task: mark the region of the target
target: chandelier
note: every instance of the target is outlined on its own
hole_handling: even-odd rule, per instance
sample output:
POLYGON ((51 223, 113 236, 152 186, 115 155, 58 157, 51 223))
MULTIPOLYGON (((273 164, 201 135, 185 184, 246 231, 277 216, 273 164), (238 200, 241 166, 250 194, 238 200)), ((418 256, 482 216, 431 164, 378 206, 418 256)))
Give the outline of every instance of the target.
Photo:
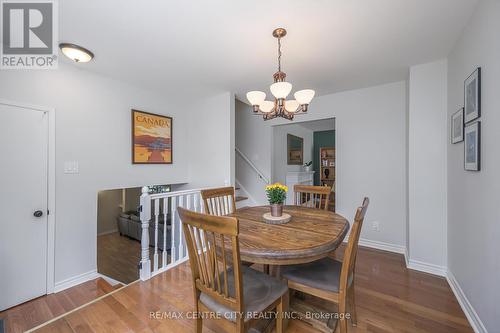
POLYGON ((272 35, 277 38, 278 50, 278 71, 273 75, 274 83, 270 85, 270 91, 274 97, 274 101, 265 101, 266 93, 259 91, 250 91, 245 95, 253 107, 254 114, 262 115, 265 121, 278 117, 282 117, 289 120, 293 120, 294 115, 307 112, 308 106, 315 94, 315 91, 310 89, 301 90, 294 93, 295 99, 290 100, 286 100, 292 89, 292 84, 285 81, 286 75, 281 69, 281 38, 285 37, 287 33, 284 28, 278 28, 273 31, 272 35))

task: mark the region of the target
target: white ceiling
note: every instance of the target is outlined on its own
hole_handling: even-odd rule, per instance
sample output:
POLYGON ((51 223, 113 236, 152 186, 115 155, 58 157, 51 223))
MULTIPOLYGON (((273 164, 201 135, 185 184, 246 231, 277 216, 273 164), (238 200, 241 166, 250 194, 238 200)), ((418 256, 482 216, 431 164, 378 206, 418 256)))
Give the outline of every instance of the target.
POLYGON ((405 79, 409 65, 423 63, 446 56, 474 10, 477 0, 258 0, 163 1, 143 0, 59 0, 60 40, 79 44, 93 51, 96 56, 93 62, 76 66, 175 96, 213 93, 225 90, 236 92, 241 99, 247 90, 263 90, 269 94, 268 87, 276 70, 276 41, 270 34, 275 27, 282 26, 289 31, 283 42, 283 69, 296 90, 307 88, 315 89, 319 95, 405 79))

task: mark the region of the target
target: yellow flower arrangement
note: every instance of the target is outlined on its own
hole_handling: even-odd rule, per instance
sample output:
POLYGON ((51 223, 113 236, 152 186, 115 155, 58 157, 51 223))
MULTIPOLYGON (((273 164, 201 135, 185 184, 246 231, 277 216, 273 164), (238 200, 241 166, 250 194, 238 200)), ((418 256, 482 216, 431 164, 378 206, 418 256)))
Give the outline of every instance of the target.
POLYGON ((265 189, 267 196, 268 199, 270 204, 283 204, 286 198, 286 194, 288 191, 288 187, 279 183, 273 183, 275 184, 267 185, 265 189))

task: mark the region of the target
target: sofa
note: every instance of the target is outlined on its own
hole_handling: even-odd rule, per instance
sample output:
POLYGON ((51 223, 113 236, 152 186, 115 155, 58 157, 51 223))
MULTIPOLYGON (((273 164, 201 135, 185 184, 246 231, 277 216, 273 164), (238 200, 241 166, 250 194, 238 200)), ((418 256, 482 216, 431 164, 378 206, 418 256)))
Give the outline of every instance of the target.
MULTIPOLYGON (((130 212, 121 213, 117 218, 118 229, 121 236, 126 236, 141 242, 142 230, 142 225, 139 217, 139 213, 134 211, 128 211, 130 212)), ((164 215, 160 214, 158 221, 158 248, 163 250, 164 220, 164 215)), ((150 246, 154 246, 155 242, 155 221, 153 216, 149 223, 149 232, 150 246)), ((166 246, 167 250, 170 250, 171 246, 171 225, 170 212, 167 216, 167 223, 166 246)))

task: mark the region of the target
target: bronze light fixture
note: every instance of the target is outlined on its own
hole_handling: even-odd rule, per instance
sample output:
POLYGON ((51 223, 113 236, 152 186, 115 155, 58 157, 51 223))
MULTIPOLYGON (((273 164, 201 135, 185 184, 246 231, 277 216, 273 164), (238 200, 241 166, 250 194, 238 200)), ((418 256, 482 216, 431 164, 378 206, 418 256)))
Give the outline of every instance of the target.
POLYGON ((292 84, 285 81, 286 75, 281 69, 281 39, 286 36, 287 32, 284 28, 278 28, 273 31, 272 35, 277 38, 278 50, 278 71, 273 76, 274 82, 270 87, 271 92, 274 97, 274 101, 265 101, 266 93, 259 91, 250 91, 245 95, 253 107, 254 114, 262 115, 264 120, 269 120, 278 117, 282 117, 289 120, 293 120, 294 115, 307 112, 308 106, 315 94, 315 91, 310 89, 301 90, 294 93, 295 100, 286 100, 292 89, 292 84))

